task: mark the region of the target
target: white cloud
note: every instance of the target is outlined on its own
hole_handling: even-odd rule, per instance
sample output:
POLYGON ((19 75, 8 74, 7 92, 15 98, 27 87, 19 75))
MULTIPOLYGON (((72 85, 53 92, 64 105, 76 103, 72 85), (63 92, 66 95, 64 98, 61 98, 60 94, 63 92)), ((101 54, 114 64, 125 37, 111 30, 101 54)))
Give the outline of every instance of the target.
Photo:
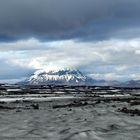
POLYGON ((91 74, 90 76, 96 79, 100 79, 101 81, 101 79, 108 80, 123 80, 128 79, 124 73, 124 75, 120 75, 116 73, 108 73, 102 74, 96 73, 98 74, 91 74))
MULTIPOLYGON (((127 73, 127 77, 131 74, 135 74, 137 67, 140 68, 139 63, 140 65, 140 38, 128 40, 117 40, 113 39, 95 42, 79 42, 75 40, 56 41, 50 42, 41 42, 33 38, 28 40, 24 40, 10 43, 0 43, 0 59, 6 62, 15 66, 21 66, 19 67, 38 69, 42 68, 53 69, 70 67, 75 68, 89 69, 90 74, 93 74, 95 78, 103 77, 103 73, 105 79, 121 79, 123 74, 123 73, 127 73), (134 67, 135 71, 130 71, 130 69, 134 67), (99 67, 103 69, 98 72, 99 67), (105 71, 103 66, 107 66, 105 71)), ((136 77, 135 75, 131 77, 136 77)))

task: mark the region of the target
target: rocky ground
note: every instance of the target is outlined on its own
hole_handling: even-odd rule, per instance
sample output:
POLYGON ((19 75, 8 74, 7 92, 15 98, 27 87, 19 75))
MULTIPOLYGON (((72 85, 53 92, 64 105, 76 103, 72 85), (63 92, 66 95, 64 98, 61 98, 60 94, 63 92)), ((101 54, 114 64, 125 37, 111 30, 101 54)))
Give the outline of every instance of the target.
POLYGON ((16 85, 1 85, 0 88, 0 140, 7 140, 11 139, 16 140, 47 140, 45 139, 52 140, 105 140, 139 140, 140 138, 140 92, 139 88, 117 88, 109 87, 75 86, 33 86, 29 86, 23 87, 16 85))

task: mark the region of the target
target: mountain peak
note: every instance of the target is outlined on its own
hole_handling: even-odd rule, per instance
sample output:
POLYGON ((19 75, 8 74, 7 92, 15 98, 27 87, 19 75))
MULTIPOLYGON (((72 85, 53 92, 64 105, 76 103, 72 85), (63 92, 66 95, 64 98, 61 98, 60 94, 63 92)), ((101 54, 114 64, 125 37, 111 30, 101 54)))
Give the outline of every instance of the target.
POLYGON ((65 84, 76 85, 74 84, 79 85, 86 84, 86 83, 90 78, 86 76, 81 72, 79 70, 73 69, 67 69, 51 70, 49 71, 45 69, 41 70, 38 70, 32 75, 23 82, 26 84, 36 84, 34 85, 39 84, 65 84))

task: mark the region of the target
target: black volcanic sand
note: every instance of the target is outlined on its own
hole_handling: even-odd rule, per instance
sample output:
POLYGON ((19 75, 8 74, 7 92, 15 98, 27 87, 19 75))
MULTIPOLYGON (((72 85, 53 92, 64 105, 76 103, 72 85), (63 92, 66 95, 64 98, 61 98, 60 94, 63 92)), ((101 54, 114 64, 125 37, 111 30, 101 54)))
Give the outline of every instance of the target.
POLYGON ((103 101, 71 101, 65 100, 61 101, 57 100, 58 101, 42 102, 26 102, 4 103, 0 103, 0 140, 80 140, 136 140, 140 140, 140 118, 139 114, 134 111, 136 108, 138 113, 140 108, 139 100, 120 101, 111 101, 107 102, 103 101))

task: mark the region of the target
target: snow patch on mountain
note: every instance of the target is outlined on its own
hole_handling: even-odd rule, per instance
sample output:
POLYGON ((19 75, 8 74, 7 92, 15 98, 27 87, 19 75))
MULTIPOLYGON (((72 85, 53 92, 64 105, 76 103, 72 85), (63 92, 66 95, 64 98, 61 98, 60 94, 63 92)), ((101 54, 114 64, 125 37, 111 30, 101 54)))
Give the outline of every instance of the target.
POLYGON ((67 69, 62 69, 60 70, 54 70, 50 71, 44 70, 38 70, 31 76, 24 81, 25 84, 72 84, 73 85, 77 84, 81 85, 82 84, 86 84, 87 81, 92 79, 86 76, 81 72, 79 70, 67 69))

